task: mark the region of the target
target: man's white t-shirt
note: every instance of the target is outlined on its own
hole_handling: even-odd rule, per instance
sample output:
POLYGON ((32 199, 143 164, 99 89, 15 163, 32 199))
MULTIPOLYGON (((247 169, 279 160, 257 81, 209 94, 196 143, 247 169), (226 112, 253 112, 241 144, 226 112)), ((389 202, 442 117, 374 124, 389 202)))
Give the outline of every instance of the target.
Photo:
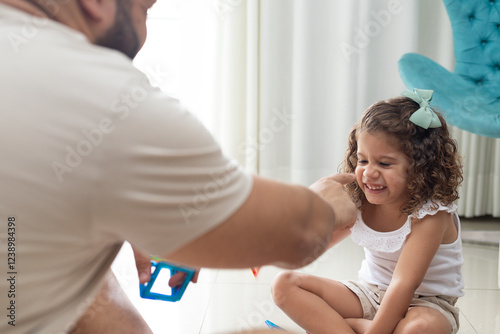
POLYGON ((4 5, 0 5, 0 130, 1 134, 0 193, 0 333, 65 333, 86 308, 125 239, 150 254, 162 256, 186 244, 223 222, 243 204, 252 189, 252 178, 222 154, 220 147, 199 121, 174 99, 150 85, 146 76, 133 67, 131 60, 118 52, 93 45, 80 33, 50 20, 32 17, 4 5))

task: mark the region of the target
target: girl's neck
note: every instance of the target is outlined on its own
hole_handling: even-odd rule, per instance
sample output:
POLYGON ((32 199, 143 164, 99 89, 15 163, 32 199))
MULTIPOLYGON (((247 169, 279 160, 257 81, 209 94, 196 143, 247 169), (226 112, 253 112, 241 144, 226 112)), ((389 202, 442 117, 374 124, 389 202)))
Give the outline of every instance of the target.
POLYGON ((405 224, 408 218, 408 215, 401 212, 400 210, 400 206, 380 205, 376 205, 368 203, 364 203, 362 207, 363 215, 363 221, 370 227, 375 230, 382 232, 387 232, 392 231, 398 229, 405 224))

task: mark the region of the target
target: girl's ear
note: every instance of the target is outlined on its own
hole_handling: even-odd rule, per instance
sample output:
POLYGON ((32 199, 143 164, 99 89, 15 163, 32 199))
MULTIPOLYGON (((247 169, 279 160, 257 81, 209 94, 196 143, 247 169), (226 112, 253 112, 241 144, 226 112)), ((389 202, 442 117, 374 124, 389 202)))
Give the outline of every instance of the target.
POLYGON ((91 20, 99 22, 111 20, 114 20, 116 9, 120 0, 78 0, 79 3, 82 10, 87 16, 91 20))

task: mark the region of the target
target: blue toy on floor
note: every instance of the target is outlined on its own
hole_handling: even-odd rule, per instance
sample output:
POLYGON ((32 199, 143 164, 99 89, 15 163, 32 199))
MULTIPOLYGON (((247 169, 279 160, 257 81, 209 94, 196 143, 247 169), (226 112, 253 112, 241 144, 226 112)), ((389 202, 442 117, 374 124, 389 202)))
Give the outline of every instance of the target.
POLYGON ((280 327, 268 320, 265 320, 266 325, 270 328, 273 329, 284 330, 284 329, 280 327))

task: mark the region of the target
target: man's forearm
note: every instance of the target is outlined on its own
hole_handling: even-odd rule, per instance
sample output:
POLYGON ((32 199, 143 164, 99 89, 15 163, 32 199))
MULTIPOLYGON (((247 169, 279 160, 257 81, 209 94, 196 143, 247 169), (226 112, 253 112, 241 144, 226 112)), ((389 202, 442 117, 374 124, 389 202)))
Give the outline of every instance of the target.
POLYGON ((240 268, 259 266, 270 264, 278 264, 282 266, 295 268, 306 265, 323 253, 327 247, 332 233, 336 225, 333 207, 319 196, 305 187, 285 184, 270 180, 255 177, 252 191, 248 199, 236 213, 214 229, 179 250, 167 255, 172 261, 199 267, 240 268))

